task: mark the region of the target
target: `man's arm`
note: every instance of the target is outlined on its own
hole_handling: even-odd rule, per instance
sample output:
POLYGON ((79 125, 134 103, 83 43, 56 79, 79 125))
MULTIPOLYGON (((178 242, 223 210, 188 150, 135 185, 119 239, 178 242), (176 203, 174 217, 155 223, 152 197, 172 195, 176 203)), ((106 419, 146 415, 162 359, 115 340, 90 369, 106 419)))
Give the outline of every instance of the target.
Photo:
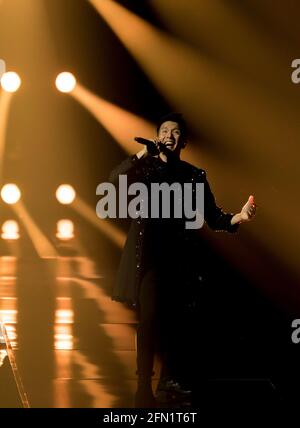
POLYGON ((204 189, 205 195, 204 204, 205 220, 211 229, 218 231, 226 231, 232 233, 236 233, 240 224, 252 220, 256 212, 256 205, 254 201, 254 196, 251 195, 248 200, 242 208, 240 212, 236 214, 229 213, 225 213, 221 208, 217 206, 215 199, 205 175, 204 184, 204 189))
POLYGON ((128 157, 110 173, 109 181, 115 185, 119 184, 118 183, 119 175, 127 175, 128 184, 129 183, 134 181, 138 181, 139 177, 139 172, 138 168, 144 158, 148 156, 147 150, 146 146, 137 153, 128 157))

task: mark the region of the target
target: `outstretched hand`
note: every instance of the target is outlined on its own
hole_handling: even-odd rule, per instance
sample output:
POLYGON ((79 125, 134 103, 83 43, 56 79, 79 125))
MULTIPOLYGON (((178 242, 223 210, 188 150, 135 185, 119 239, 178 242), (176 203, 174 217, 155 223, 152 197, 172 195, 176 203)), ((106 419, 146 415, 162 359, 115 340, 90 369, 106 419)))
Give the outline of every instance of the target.
POLYGON ((245 204, 242 208, 240 213, 240 217, 242 222, 246 222, 252 220, 252 219, 255 215, 256 211, 256 205, 254 201, 254 196, 252 195, 250 195, 247 202, 245 204))
POLYGON ((145 145, 144 145, 143 149, 136 153, 136 156, 140 159, 150 155, 151 156, 155 156, 159 155, 160 151, 158 147, 158 142, 155 140, 145 140, 149 142, 145 145))

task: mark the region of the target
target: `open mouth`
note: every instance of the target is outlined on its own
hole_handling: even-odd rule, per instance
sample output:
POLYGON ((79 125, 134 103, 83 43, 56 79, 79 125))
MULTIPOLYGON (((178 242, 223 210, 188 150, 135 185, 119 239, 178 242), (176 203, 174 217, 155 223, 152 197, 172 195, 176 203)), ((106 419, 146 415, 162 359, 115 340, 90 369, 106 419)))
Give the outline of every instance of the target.
POLYGON ((173 141, 166 141, 165 144, 166 147, 173 147, 175 144, 175 142, 173 141))

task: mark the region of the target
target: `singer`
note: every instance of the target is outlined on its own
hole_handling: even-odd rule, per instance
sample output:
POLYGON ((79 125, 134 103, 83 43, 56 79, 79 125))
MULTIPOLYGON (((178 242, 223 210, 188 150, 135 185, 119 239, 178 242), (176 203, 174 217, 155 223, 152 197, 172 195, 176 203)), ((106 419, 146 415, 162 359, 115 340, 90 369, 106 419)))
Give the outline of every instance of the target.
MULTIPOLYGON (((178 340, 183 339, 185 332, 185 317, 187 308, 193 298, 192 291, 196 280, 201 272, 201 259, 197 257, 197 247, 199 240, 194 230, 188 230, 184 227, 185 217, 179 219, 171 216, 171 218, 138 218, 132 221, 122 256, 115 286, 113 292, 113 299, 130 304, 136 308, 139 322, 137 333, 137 362, 138 384, 135 400, 135 407, 156 407, 156 402, 152 387, 152 380, 154 356, 156 352, 160 353, 163 364, 157 395, 164 391, 170 394, 173 399, 180 397, 186 401, 190 391, 182 385, 180 361, 178 357, 178 340)), ((180 153, 187 143, 186 123, 179 113, 171 113, 159 120, 157 127, 157 136, 153 141, 136 139, 145 146, 136 154, 128 158, 112 171, 110 181, 117 186, 119 174, 127 174, 128 185, 135 182, 142 182, 149 186, 154 182, 181 183, 204 183, 204 218, 210 228, 219 231, 236 232, 241 223, 250 221, 255 214, 256 206, 252 195, 244 205, 240 212, 234 215, 223 211, 216 203, 204 170, 196 167, 180 159, 180 153)))

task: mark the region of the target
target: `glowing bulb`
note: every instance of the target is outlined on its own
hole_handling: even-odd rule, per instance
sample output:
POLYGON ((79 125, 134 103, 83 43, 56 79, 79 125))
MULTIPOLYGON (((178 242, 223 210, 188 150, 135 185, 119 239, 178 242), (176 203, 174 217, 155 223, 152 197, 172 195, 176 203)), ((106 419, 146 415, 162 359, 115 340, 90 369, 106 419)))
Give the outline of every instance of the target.
POLYGON ((76 80, 73 74, 69 72, 63 72, 59 74, 56 79, 56 86, 59 91, 66 93, 70 92, 75 88, 76 84, 76 80))
POLYGON ((54 348, 57 350, 72 350, 74 347, 72 329, 72 325, 64 325, 60 324, 55 326, 54 343, 54 348))
POLYGON ((19 88, 21 84, 21 80, 18 74, 14 72, 7 72, 3 74, 1 78, 1 85, 3 89, 7 92, 12 92, 10 93, 16 92, 19 88))
POLYGON ((1 236, 3 239, 12 240, 17 240, 19 237, 19 227, 17 222, 13 220, 7 220, 2 226, 2 232, 1 236))
POLYGON ((21 193, 18 187, 14 184, 7 184, 3 186, 1 190, 1 196, 4 202, 8 204, 14 204, 19 201, 20 197, 21 197, 21 193))
POLYGON ((56 197, 58 201, 62 204, 71 204, 74 200, 76 196, 76 194, 74 189, 72 186, 65 184, 59 186, 56 192, 56 197))
POLYGON ((71 220, 63 219, 64 220, 59 220, 57 223, 57 231, 56 235, 59 239, 64 240, 72 239, 74 236, 74 225, 72 221, 71 220))

